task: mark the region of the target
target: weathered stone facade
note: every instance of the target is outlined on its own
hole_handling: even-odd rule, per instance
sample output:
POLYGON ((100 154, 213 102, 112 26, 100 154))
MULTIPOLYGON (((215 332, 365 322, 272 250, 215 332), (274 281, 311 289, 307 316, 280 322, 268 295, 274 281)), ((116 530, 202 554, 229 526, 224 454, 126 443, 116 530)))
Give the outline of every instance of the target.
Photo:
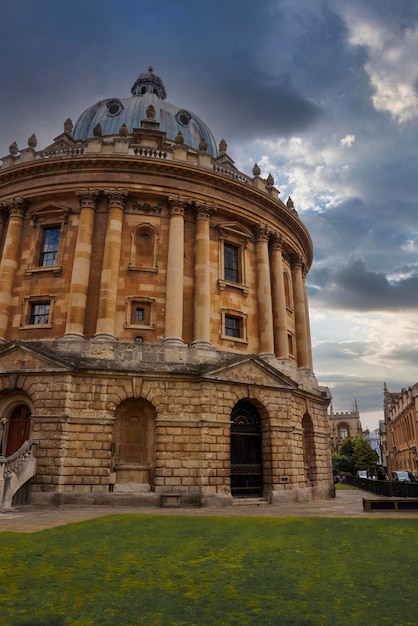
POLYGON ((390 392, 385 383, 384 388, 384 416, 383 441, 386 465, 389 477, 393 471, 404 470, 411 472, 416 476, 418 475, 418 384, 405 388, 398 392, 390 392))
POLYGON ((347 438, 355 439, 362 436, 363 432, 357 402, 355 401, 352 411, 340 412, 334 412, 332 405, 331 404, 329 416, 331 429, 331 436, 332 450, 336 452, 343 441, 347 438))
POLYGON ((271 178, 263 180, 256 165, 251 178, 237 171, 222 140, 218 151, 210 143, 210 132, 199 119, 199 145, 191 132, 188 141, 159 128, 168 113, 185 125, 194 122, 193 114, 164 105, 164 90, 138 95, 138 89, 163 84, 150 70, 136 81, 133 98, 108 102, 109 116, 115 117, 128 100, 148 107, 138 127, 129 128, 128 117, 117 133, 102 132, 97 121, 92 133, 85 128, 86 112, 74 128, 67 119, 64 132, 47 149, 37 152, 33 146, 5 157, 0 172, 0 240, 2 248, 0 271, 0 414, 3 418, 3 454, 13 454, 25 439, 37 440, 37 468, 30 487, 31 502, 160 502, 167 496, 183 504, 231 503, 234 497, 264 496, 274 501, 329 496, 332 492, 327 395, 319 389, 312 370, 306 278, 313 257, 312 243, 291 202, 283 204, 271 178))

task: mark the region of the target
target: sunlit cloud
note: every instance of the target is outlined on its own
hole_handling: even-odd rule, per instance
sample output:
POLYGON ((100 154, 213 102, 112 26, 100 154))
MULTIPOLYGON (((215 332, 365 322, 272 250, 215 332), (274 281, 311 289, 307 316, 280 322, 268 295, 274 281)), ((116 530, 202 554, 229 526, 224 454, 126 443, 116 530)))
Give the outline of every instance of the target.
POLYGON ((351 147, 351 146, 354 142, 356 138, 357 137, 353 134, 346 134, 340 141, 341 145, 345 147, 351 147))
POLYGON ((368 53, 368 60, 363 67, 368 74, 373 90, 371 99, 376 110, 389 113, 400 125, 418 117, 418 95, 416 89, 416 83, 418 79, 418 67, 416 61, 418 54, 418 27, 402 29, 394 24, 387 25, 357 9, 352 7, 346 10, 346 22, 349 29, 349 41, 354 46, 362 46, 366 48, 368 53))

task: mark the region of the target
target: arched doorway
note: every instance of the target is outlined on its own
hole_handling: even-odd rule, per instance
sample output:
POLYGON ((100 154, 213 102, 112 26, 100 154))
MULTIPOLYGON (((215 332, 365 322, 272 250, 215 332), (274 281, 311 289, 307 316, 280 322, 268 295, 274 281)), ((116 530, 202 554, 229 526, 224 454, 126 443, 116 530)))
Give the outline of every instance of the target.
POLYGON ((240 400, 235 406, 231 414, 230 452, 231 456, 231 493, 233 497, 243 498, 248 497, 258 497, 262 495, 263 489, 262 460, 261 421, 257 410, 249 401, 240 400))
POLYGON ((29 440, 30 436, 30 409, 25 405, 22 404, 15 407, 12 412, 9 419, 8 428, 6 452, 6 456, 10 456, 18 450, 22 446, 25 441, 29 440))
POLYGON ((118 408, 116 412, 113 435, 112 458, 114 481, 114 491, 135 493, 149 491, 154 489, 155 462, 155 409, 148 401, 141 399, 137 400, 126 400, 118 408))

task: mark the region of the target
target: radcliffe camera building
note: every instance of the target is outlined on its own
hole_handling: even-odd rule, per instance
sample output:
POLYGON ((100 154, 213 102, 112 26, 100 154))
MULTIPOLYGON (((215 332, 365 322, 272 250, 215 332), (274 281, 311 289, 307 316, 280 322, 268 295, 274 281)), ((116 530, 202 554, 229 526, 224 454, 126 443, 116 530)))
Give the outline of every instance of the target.
POLYGON ((327 391, 317 385, 312 369, 306 278, 313 259, 313 244, 290 199, 283 204, 271 176, 264 181, 256 164, 250 177, 237 170, 224 140, 217 145, 208 126, 191 111, 168 104, 162 80, 150 68, 135 81, 129 97, 105 99, 90 106, 74 124, 68 119, 52 144, 39 151, 34 134, 24 149, 13 143, 0 168, 0 430, 3 457, 0 461, 0 503, 4 508, 19 497, 40 504, 93 503, 197 505, 232 504, 236 498, 265 498, 272 503, 330 496, 333 492, 327 391))

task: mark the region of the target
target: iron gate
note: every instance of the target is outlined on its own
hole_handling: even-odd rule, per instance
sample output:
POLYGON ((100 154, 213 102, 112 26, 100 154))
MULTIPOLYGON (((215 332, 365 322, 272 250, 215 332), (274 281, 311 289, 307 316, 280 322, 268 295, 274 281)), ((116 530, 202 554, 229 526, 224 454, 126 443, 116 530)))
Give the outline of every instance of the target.
POLYGON ((263 488, 262 467, 261 427, 259 414, 253 405, 246 401, 239 401, 231 413, 231 439, 230 443, 231 453, 231 493, 233 497, 254 497, 261 496, 263 488))

